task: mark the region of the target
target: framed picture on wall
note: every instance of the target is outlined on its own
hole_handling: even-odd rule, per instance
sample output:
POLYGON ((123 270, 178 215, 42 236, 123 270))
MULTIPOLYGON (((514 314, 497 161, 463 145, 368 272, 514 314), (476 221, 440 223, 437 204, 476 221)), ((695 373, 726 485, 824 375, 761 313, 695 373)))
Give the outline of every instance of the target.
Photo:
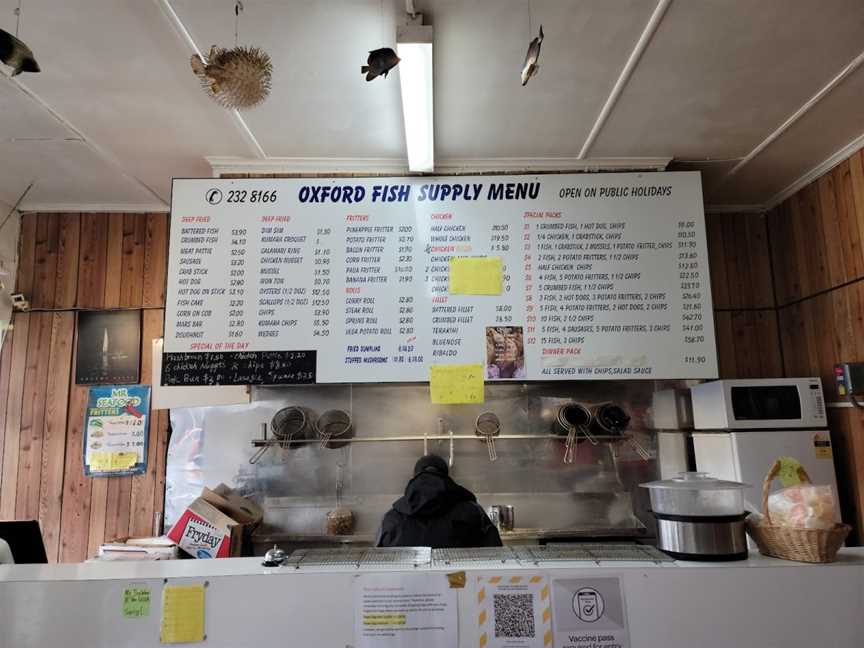
POLYGON ((82 311, 78 313, 78 340, 76 370, 76 384, 83 385, 127 384, 139 382, 140 375, 141 311, 135 310, 127 311, 82 311))

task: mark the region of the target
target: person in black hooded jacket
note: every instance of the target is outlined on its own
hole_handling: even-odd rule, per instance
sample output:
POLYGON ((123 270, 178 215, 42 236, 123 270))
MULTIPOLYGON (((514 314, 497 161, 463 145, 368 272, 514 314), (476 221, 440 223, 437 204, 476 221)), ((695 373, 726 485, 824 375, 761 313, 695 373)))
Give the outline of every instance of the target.
POLYGON ((433 548, 502 546, 500 535, 472 493, 449 477, 447 464, 440 456, 428 455, 418 460, 415 465, 413 478, 407 484, 404 496, 398 499, 384 516, 376 545, 380 547, 428 546, 433 548))

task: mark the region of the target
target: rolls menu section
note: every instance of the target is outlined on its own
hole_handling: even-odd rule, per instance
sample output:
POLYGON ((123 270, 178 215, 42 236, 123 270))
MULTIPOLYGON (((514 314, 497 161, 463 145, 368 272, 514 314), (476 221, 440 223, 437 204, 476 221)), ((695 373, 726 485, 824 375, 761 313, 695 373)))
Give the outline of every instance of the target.
POLYGON ((427 381, 431 365, 483 363, 487 380, 652 379, 717 377, 717 368, 700 179, 697 173, 618 174, 394 178, 174 180, 163 384, 247 384, 427 381), (480 294, 454 294, 456 281, 470 283, 478 277, 461 259, 487 259, 499 274, 480 294), (218 379, 206 367, 218 366, 218 379))

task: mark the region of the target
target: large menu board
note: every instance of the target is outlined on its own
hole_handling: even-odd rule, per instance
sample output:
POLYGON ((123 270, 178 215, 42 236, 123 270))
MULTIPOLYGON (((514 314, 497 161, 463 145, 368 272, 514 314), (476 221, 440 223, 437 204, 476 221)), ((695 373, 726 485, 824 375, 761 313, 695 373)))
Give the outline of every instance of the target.
POLYGON ((426 381, 432 365, 483 363, 489 380, 656 379, 717 377, 717 367, 701 185, 698 172, 513 176, 296 179, 177 179, 173 188, 163 384, 201 384, 426 381), (502 261, 500 295, 450 294, 452 257, 497 257, 502 261))

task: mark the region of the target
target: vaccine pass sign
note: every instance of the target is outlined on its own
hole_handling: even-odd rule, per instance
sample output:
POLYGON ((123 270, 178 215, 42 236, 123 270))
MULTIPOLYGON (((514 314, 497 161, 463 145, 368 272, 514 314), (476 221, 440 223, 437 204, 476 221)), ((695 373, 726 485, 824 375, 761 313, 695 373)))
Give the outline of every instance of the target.
POLYGON ((555 648, 629 648, 630 644, 625 604, 619 578, 555 579, 552 584, 552 600, 555 624, 555 648))

